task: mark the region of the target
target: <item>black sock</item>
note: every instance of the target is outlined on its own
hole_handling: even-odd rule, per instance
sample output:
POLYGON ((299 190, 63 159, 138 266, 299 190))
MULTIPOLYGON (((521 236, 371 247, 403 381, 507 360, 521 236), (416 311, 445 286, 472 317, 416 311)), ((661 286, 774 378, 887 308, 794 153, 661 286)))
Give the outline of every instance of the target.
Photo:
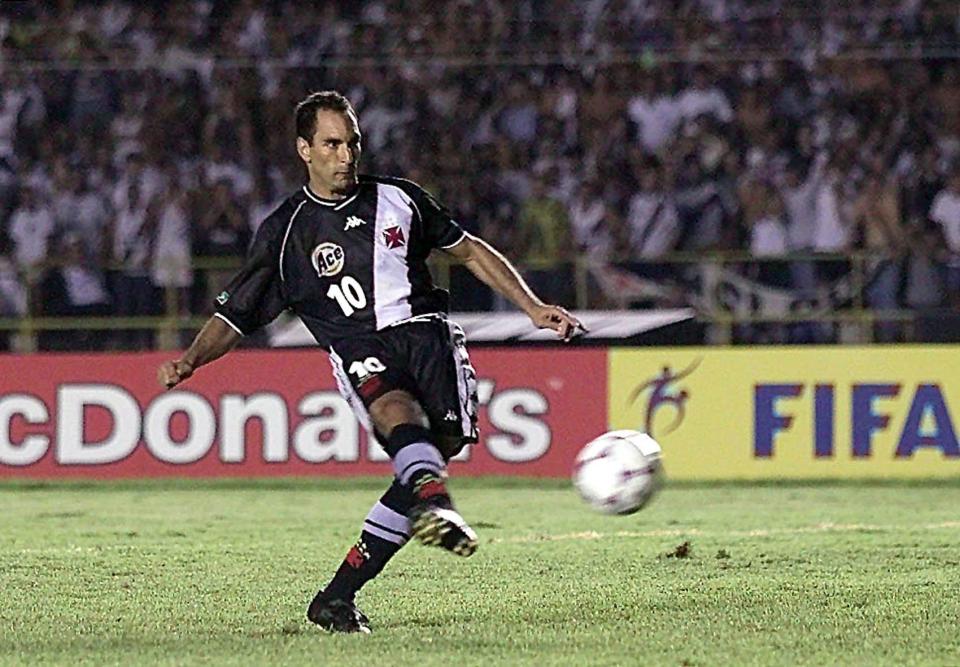
POLYGON ((349 551, 333 578, 323 591, 323 595, 333 598, 351 600, 364 584, 378 575, 393 556, 406 542, 410 534, 408 514, 413 499, 409 489, 395 480, 392 485, 368 513, 359 540, 349 551))

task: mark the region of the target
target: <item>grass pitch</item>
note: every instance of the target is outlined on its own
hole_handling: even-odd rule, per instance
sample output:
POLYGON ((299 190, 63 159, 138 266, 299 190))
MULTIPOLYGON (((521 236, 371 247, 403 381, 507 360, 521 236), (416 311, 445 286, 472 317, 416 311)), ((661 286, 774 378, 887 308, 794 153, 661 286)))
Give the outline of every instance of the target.
POLYGON ((669 485, 647 510, 628 518, 593 515, 565 483, 455 480, 452 487, 461 510, 481 534, 481 550, 467 561, 411 543, 360 596, 360 605, 373 621, 373 636, 329 636, 305 621, 305 605, 338 565, 385 480, 249 482, 0 485, 0 664, 182 664, 443 665, 695 665, 960 664, 960 485, 669 485))

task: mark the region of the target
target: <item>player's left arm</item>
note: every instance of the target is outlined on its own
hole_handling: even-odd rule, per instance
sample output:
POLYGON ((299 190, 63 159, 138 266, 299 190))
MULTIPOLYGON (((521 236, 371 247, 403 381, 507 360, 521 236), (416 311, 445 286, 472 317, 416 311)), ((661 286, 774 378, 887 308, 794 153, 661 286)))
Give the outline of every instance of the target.
POLYGON ((586 331, 582 323, 565 309, 556 305, 546 304, 536 296, 513 265, 500 253, 485 241, 468 233, 464 233, 462 239, 455 245, 443 249, 463 262, 466 267, 483 282, 501 294, 523 310, 537 327, 553 329, 565 341, 569 341, 576 333, 578 329, 586 331))

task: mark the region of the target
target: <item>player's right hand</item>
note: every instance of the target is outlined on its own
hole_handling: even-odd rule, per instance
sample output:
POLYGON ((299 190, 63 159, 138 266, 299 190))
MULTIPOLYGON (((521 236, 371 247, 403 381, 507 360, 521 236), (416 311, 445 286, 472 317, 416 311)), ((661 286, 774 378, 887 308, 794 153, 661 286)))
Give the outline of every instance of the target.
POLYGON ((166 388, 169 389, 190 377, 193 373, 194 369, 192 365, 185 361, 179 359, 165 362, 159 367, 157 376, 160 384, 166 388))

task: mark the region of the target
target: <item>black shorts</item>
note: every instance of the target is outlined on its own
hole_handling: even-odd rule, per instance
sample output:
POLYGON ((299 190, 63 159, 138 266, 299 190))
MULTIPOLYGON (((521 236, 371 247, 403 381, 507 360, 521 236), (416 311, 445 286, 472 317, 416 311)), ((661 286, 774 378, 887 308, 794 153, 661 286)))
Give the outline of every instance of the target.
POLYGON ((383 444, 386 434, 376 433, 367 409, 375 400, 389 391, 399 389, 408 391, 416 398, 427 415, 438 447, 447 458, 454 456, 464 445, 477 442, 477 375, 470 362, 465 343, 465 335, 460 326, 439 315, 424 315, 377 332, 339 341, 330 349, 330 358, 339 391, 349 403, 360 422, 383 444))

